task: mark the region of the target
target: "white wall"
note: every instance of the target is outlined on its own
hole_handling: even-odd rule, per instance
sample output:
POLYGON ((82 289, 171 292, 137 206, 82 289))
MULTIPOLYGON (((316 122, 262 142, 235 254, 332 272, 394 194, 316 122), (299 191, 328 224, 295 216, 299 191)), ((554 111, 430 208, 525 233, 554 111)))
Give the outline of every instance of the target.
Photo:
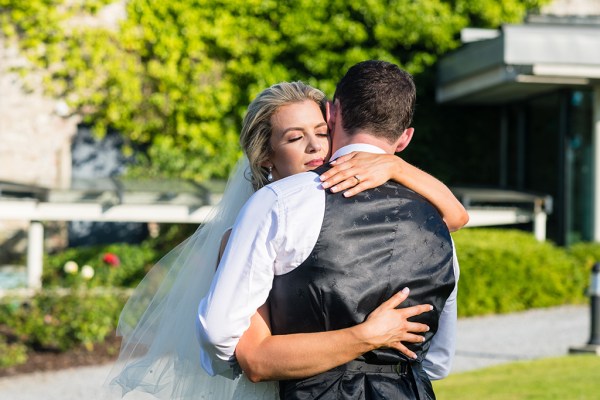
POLYGON ((46 187, 65 188, 69 186, 71 177, 71 158, 70 154, 71 140, 77 129, 78 117, 63 117, 58 114, 60 101, 44 96, 39 77, 30 74, 25 82, 18 74, 10 71, 12 67, 24 64, 26 62, 14 46, 5 47, 0 39, 0 180, 36 185, 46 187))
POLYGON ((561 15, 575 15, 579 16, 594 15, 600 15, 600 0, 554 0, 552 3, 542 8, 541 12, 542 14, 561 15))

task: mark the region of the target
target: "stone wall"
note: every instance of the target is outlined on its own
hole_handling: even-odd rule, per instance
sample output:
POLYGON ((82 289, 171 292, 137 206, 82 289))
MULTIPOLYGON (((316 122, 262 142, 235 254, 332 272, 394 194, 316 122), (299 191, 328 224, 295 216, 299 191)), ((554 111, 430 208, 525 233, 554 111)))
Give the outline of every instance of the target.
MULTIPOLYGON (((16 46, 6 42, 0 34, 0 180, 50 188, 67 188, 71 186, 72 168, 72 144, 78 131, 79 116, 71 115, 67 105, 60 99, 54 99, 44 95, 40 76, 28 74, 24 79, 12 71, 13 67, 23 66, 27 61, 19 52, 16 46)), ((0 263, 20 261, 26 249, 27 229, 29 223, 22 221, 0 221, 0 263)), ((92 26, 116 29, 120 20, 125 18, 125 1, 117 1, 101 9, 95 16, 77 16, 67 23, 73 26, 92 26)), ((66 246, 66 223, 48 222, 44 224, 46 229, 46 250, 66 246)))
POLYGON ((542 8, 542 14, 562 16, 583 16, 600 15, 600 1, 596 0, 554 0, 552 3, 542 8))
MULTIPOLYGON (((44 96, 40 76, 28 75, 25 79, 10 70, 14 67, 24 66, 27 62, 14 45, 5 42, 0 35, 0 179, 15 182, 53 188, 66 188, 70 187, 71 171, 71 146, 80 118, 70 114, 68 107, 61 99, 54 99, 44 96)), ((67 22, 75 27, 81 25, 116 29, 119 21, 125 18, 125 1, 117 1, 101 9, 95 16, 78 16, 67 22)))
MULTIPOLYGON (((0 180, 51 188, 69 188, 71 177, 71 141, 77 130, 79 118, 75 116, 67 116, 64 102, 44 96, 41 86, 39 76, 29 75, 24 79, 10 69, 20 66, 27 62, 19 53, 16 47, 6 43, 0 37, 0 180)), ((28 221, 0 221, 0 262, 19 262, 26 249, 28 221)), ((49 224, 47 235, 49 248, 54 242, 65 243, 64 234, 57 236, 51 232, 64 231, 64 227, 56 224, 49 224)))
POLYGON ((53 188, 65 188, 70 185, 71 171, 71 140, 77 131, 78 117, 69 115, 64 102, 44 96, 38 76, 28 75, 26 82, 10 69, 26 62, 14 46, 6 46, 0 38, 0 180, 53 188))

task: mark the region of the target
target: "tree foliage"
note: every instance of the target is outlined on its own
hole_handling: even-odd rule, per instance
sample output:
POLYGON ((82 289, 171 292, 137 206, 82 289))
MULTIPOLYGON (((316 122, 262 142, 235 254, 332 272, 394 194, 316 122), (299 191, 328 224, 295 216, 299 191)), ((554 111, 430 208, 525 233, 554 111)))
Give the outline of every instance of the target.
POLYGON ((465 26, 496 27, 502 23, 520 21, 529 9, 538 7, 548 0, 403 0, 328 1, 318 0, 281 1, 271 0, 130 0, 126 2, 126 17, 116 29, 88 25, 78 22, 82 16, 93 14, 115 0, 0 0, 0 27, 5 37, 15 39, 34 67, 43 72, 48 92, 67 101, 72 108, 94 124, 99 135, 109 127, 121 132, 132 146, 143 150, 144 157, 137 168, 138 173, 199 179, 225 176, 240 154, 237 140, 242 117, 247 105, 260 90, 279 81, 302 80, 318 87, 331 96, 337 81, 350 65, 366 59, 384 59, 398 64, 416 76, 431 68, 439 56, 459 46, 458 34, 465 26))

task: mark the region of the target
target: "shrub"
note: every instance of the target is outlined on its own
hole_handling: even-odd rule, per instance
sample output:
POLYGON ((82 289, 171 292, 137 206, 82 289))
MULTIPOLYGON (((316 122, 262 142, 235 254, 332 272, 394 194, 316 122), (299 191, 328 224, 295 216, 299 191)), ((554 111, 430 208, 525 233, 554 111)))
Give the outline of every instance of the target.
POLYGON ((589 273, 595 263, 600 262, 600 243, 588 242, 583 242, 572 245, 568 250, 568 252, 578 263, 583 265, 589 273))
POLYGON ((84 286, 89 287, 108 286, 133 287, 137 285, 152 266, 158 259, 159 255, 150 242, 144 242, 139 245, 123 244, 113 244, 101 246, 93 246, 69 248, 57 254, 45 256, 43 282, 43 287, 71 287, 84 286), (86 265, 92 268, 83 269, 86 265), (85 271, 92 276, 86 276, 85 271))
POLYGON ((55 291, 44 291, 28 299, 2 298, 0 305, 0 325, 3 331, 14 337, 31 348, 38 349, 64 351, 82 345, 91 350, 94 344, 103 342, 107 336, 115 330, 120 312, 126 300, 126 296, 122 291, 98 292, 75 290, 62 293, 55 291))
POLYGON ((0 368, 5 368, 22 364, 26 362, 28 358, 27 353, 27 347, 21 343, 8 343, 4 337, 0 336, 0 368))
POLYGON ((462 230, 453 234, 456 246, 461 272, 459 283, 458 312, 460 316, 467 316, 507 312, 572 303, 581 303, 584 299, 585 287, 587 283, 586 268, 563 249, 548 242, 539 242, 529 233, 513 230, 485 229, 472 228, 462 230))
POLYGON ((160 234, 155 238, 150 238, 139 244, 130 244, 122 243, 94 246, 85 246, 68 248, 58 253, 44 256, 43 287, 95 287, 102 286, 135 287, 150 269, 160 258, 186 239, 197 229, 197 225, 191 224, 162 224, 160 230, 160 234), (93 269, 93 276, 86 279, 82 268, 87 265, 93 269))

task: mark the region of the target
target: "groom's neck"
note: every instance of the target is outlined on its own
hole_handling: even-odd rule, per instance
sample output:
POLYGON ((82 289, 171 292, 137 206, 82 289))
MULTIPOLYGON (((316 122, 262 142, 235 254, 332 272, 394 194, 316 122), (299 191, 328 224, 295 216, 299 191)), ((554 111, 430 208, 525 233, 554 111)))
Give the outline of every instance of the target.
POLYGON ((341 132, 334 136, 332 146, 332 153, 333 153, 343 147, 352 144, 368 144, 376 146, 380 148, 389 154, 394 154, 396 148, 395 145, 390 144, 387 140, 374 136, 367 132, 359 132, 351 136, 345 134, 345 132, 341 132))

